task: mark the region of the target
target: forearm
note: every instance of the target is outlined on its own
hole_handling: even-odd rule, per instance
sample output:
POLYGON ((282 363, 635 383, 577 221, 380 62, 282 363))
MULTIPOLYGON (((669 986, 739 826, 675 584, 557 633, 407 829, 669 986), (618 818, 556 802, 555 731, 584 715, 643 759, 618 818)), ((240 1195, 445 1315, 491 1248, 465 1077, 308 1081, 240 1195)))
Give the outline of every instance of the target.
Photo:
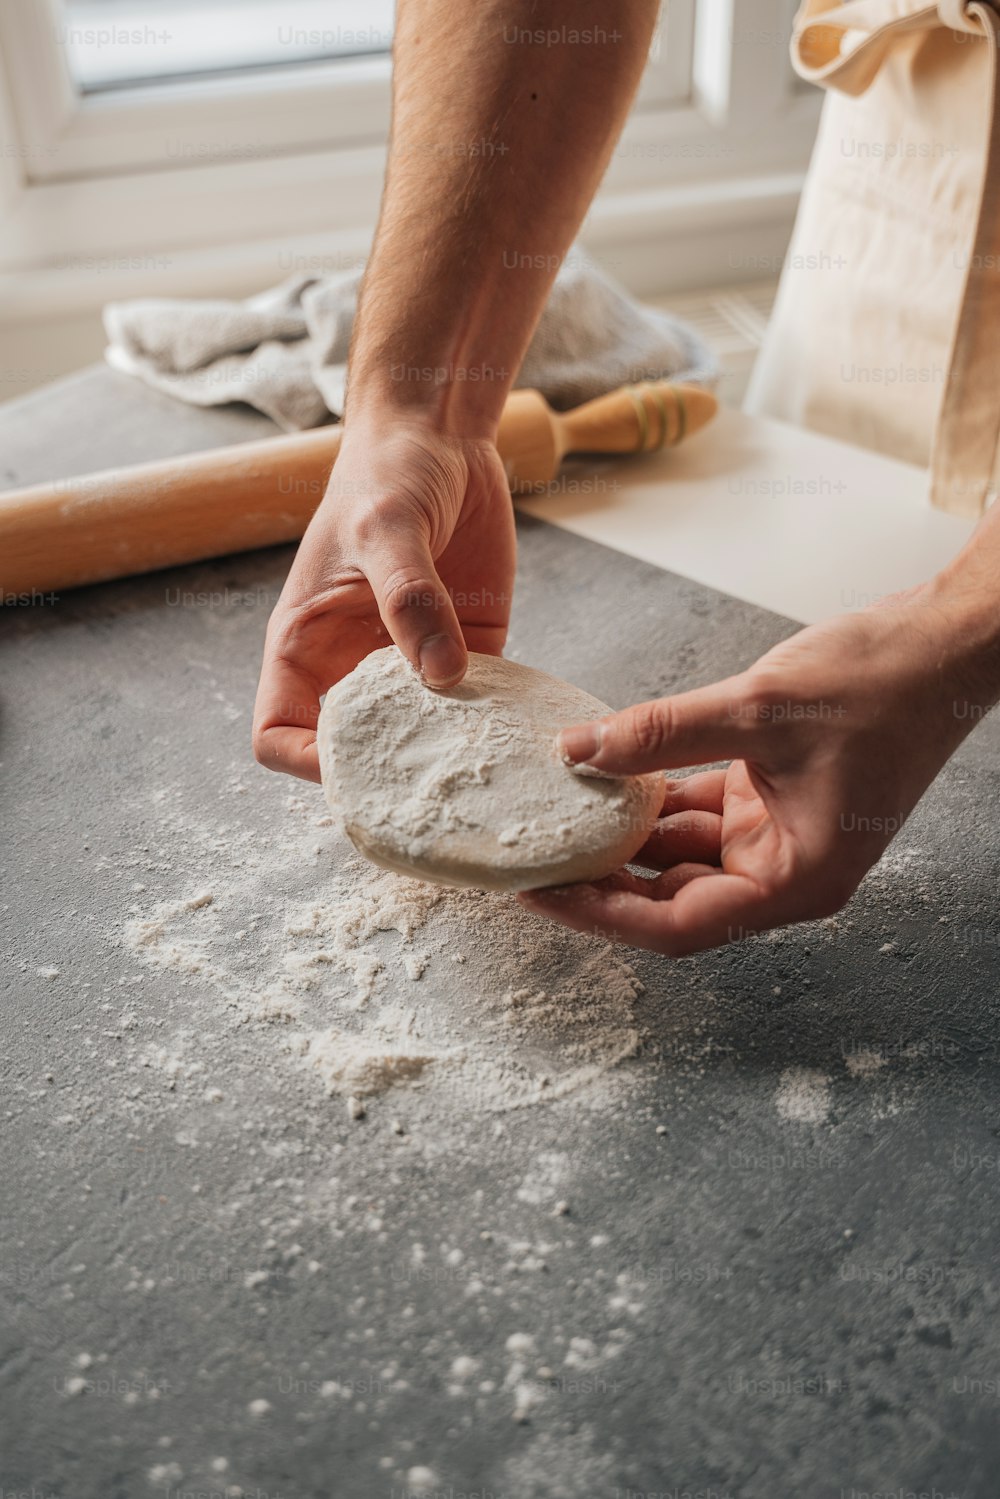
POLYGON ((348 419, 373 406, 426 411, 444 428, 491 437, 559 264, 577 232, 608 161, 639 81, 658 8, 654 0, 573 0, 479 0, 457 10, 453 0, 399 0, 394 51, 393 121, 381 218, 362 292, 349 367, 348 419))
POLYGON ((1000 699, 1000 504, 993 504, 966 545, 928 586, 927 595, 937 616, 942 647, 942 669, 953 668, 964 695, 959 711, 968 709, 986 710, 1000 699))

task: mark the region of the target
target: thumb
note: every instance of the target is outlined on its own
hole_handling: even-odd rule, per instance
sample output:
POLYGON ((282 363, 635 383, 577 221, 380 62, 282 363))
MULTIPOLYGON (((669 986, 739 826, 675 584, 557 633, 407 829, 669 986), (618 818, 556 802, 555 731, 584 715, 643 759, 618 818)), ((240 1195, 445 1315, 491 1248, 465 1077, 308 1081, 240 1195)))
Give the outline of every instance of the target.
POLYGON ((556 744, 565 764, 590 766, 616 776, 704 764, 717 760, 745 757, 747 722, 740 712, 735 677, 705 688, 639 704, 618 713, 561 731, 556 744))
POLYGON ((442 688, 456 685, 467 672, 468 653, 453 602, 438 574, 426 539, 418 533, 396 533, 391 550, 382 547, 364 556, 360 563, 372 588, 382 621, 392 638, 428 686, 442 688))

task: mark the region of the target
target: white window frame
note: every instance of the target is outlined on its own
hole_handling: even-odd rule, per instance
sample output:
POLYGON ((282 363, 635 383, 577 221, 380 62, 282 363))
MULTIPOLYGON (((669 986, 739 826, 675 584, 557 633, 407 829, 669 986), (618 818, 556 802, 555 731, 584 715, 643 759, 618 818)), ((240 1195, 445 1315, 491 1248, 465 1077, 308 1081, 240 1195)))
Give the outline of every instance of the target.
MULTIPOLYGON (((163 170, 215 161, 237 163, 309 149, 383 143, 387 132, 390 92, 390 59, 386 54, 300 62, 264 69, 181 80, 163 80, 83 94, 78 91, 58 36, 63 20, 58 0, 6 0, 0 11, 0 49, 24 64, 11 70, 10 89, 14 111, 35 148, 29 160, 29 182, 80 180, 132 171, 163 170)), ((640 108, 662 107, 687 98, 690 90, 695 0, 672 0, 667 41, 662 21, 640 94, 640 108)))
MULTIPOLYGON (((0 22, 0 323, 48 307, 81 308, 133 293, 232 295, 282 278, 281 251, 325 256, 331 265, 363 256, 376 220, 384 166, 390 59, 363 57, 83 95, 77 93, 56 40, 56 0, 1 0, 0 22)), ((787 238, 818 114, 818 93, 796 88, 784 45, 746 43, 746 37, 788 36, 795 0, 670 0, 668 42, 655 47, 643 88, 584 229, 584 241, 640 293, 705 282, 735 233, 772 250, 787 238), (720 48, 719 37, 745 40, 720 48)))

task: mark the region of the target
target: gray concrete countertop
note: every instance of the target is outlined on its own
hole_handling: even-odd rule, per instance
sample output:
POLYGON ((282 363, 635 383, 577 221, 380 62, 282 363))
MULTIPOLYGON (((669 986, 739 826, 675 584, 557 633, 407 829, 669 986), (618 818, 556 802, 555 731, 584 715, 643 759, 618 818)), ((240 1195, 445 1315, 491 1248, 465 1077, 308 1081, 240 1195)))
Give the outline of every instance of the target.
MULTIPOLYGON (((634 1004, 640 1051, 568 1098, 507 1111, 424 1078, 369 1099, 366 1118, 353 1121, 289 1046, 298 1022, 245 1006, 246 987, 279 962, 286 912, 352 877, 318 791, 265 773, 250 758, 249 721, 264 628, 292 552, 281 548, 81 591, 2 617, 3 957, 3 1153, 0 1228, 0 1489, 59 1499, 242 1493, 276 1499, 389 1499, 409 1491, 535 1499, 611 1499, 686 1491, 742 1499, 832 1499, 878 1489, 988 1499, 1000 1473, 996 1245, 1000 1172, 998 723, 988 718, 965 744, 843 914, 683 962, 624 952, 644 987, 634 1004), (134 925, 159 919, 181 943, 151 963, 134 925), (258 933, 237 965, 244 915, 258 933), (196 905, 202 880, 215 890, 213 907, 196 905)), ((532 519, 522 518, 512 652, 619 705, 728 675, 792 630, 787 621, 532 519)), ((0 410, 4 486, 260 434, 268 425, 244 412, 194 413, 99 370, 0 410)), ((413 992, 424 1023, 475 1047, 479 997, 538 978, 501 916, 472 898, 413 992)), ((332 1021, 351 1003, 323 980, 304 995, 332 1021)), ((523 1044, 556 1070, 564 1062, 560 1040, 540 1030, 523 1044)), ((483 1054, 500 1075, 505 1041, 490 1029, 483 1054)), ((373 942, 390 963, 403 938, 390 929, 373 942)))

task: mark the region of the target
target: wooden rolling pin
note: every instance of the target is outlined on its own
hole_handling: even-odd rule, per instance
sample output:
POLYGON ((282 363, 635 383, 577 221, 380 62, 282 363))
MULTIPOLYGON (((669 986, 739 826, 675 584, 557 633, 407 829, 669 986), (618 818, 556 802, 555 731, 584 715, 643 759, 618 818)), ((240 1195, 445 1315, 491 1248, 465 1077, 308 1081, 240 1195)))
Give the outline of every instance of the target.
MULTIPOLYGON (((323 496, 344 428, 334 425, 0 494, 0 595, 54 591, 298 539, 323 496)), ((675 444, 707 423, 718 408, 715 396, 704 388, 661 382, 620 388, 566 413, 556 413, 536 390, 516 390, 507 398, 496 441, 514 492, 537 490, 552 482, 566 453, 642 453, 675 444)))

